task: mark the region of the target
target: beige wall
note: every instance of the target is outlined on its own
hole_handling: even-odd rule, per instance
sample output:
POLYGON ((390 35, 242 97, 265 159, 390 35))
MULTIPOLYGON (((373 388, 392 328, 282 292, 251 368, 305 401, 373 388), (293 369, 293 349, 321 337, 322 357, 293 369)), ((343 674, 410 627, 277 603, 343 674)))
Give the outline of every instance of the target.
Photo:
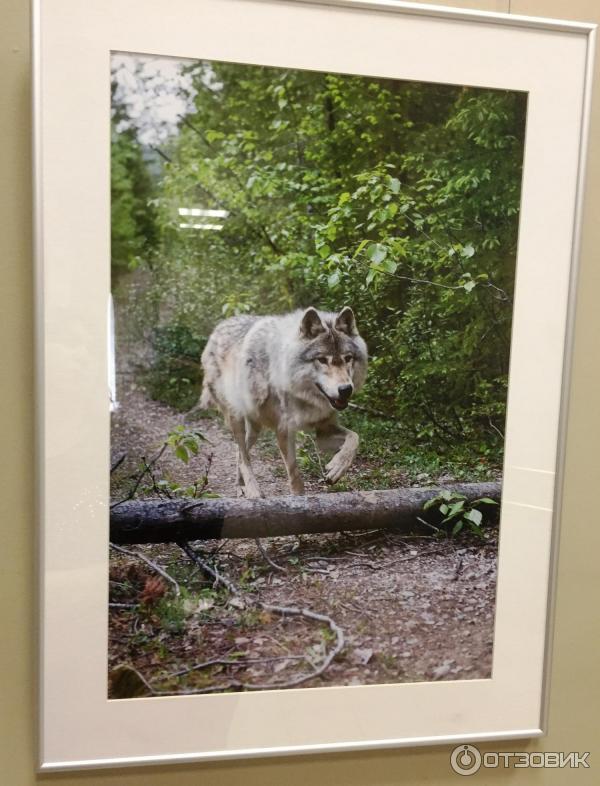
MULTIPOLYGON (((36 783, 148 786, 189 786, 200 783, 231 786, 339 784, 379 786, 384 784, 461 783, 461 779, 449 770, 449 746, 363 754, 329 755, 208 765, 135 769, 38 777, 34 774, 36 722, 34 604, 36 585, 34 557, 32 339, 32 276, 29 79, 29 11, 25 0, 2 0, 0 7, 0 217, 0 313, 2 329, 0 377, 1 490, 0 599, 0 782, 9 786, 25 786, 36 783)), ((583 771, 536 770, 484 771, 473 777, 472 783, 565 784, 600 783, 598 652, 600 648, 600 616, 597 611, 600 583, 597 562, 600 551, 599 500, 597 492, 598 450, 600 443, 600 358, 597 336, 600 329, 600 267, 595 250, 600 243, 600 222, 593 220, 600 212, 600 97, 597 90, 592 127, 582 265, 578 307, 559 572, 557 611, 551 691, 550 733, 544 740, 481 746, 487 750, 591 751, 591 769, 583 771)), ((600 22, 599 0, 460 0, 444 4, 489 10, 600 22)))

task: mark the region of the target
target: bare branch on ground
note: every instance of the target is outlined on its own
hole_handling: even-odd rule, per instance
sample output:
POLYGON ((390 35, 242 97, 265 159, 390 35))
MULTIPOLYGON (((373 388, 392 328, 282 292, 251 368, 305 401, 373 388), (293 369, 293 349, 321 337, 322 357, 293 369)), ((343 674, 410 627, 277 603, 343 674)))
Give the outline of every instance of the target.
POLYGON ((162 568, 157 564, 144 555, 139 552, 126 549, 113 543, 109 543, 111 548, 118 552, 141 560, 150 567, 157 573, 173 585, 176 596, 180 596, 180 587, 177 581, 162 568))

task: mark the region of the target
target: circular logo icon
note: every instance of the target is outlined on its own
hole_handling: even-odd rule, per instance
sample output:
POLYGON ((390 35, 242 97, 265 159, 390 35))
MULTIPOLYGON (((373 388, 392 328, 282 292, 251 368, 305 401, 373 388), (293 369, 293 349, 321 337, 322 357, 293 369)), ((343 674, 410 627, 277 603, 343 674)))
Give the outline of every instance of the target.
POLYGON ((466 776, 473 775, 480 769, 482 760, 480 751, 473 745, 464 744, 456 747, 451 754, 451 768, 458 774, 466 776))

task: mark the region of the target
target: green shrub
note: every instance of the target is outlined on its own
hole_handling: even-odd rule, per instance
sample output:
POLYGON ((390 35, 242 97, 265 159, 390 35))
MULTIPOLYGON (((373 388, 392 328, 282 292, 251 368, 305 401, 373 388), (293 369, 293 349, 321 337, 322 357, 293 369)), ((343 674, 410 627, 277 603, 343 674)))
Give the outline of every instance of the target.
POLYGON ((152 346, 154 353, 154 360, 144 376, 144 380, 151 398, 165 403, 180 411, 189 410, 196 402, 199 396, 202 382, 202 371, 200 363, 200 357, 206 341, 206 337, 194 335, 187 326, 175 322, 155 329, 152 338, 152 346))

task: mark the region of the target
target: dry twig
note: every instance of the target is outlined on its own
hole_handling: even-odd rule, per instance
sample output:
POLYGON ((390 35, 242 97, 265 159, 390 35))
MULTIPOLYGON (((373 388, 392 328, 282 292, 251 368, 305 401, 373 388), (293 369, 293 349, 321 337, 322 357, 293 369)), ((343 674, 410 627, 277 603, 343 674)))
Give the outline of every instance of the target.
MULTIPOLYGON (((218 686, 212 686, 175 693, 169 692, 158 692, 151 688, 153 695, 186 695, 207 693, 234 689, 243 690, 267 690, 294 687, 321 675, 329 666, 342 649, 345 641, 343 631, 332 618, 327 615, 294 606, 280 606, 267 603, 251 598, 250 603, 255 607, 284 617, 289 616, 297 616, 325 623, 334 635, 336 642, 321 664, 311 672, 298 675, 287 681, 267 683, 248 683, 235 679, 225 684, 218 686)), ((213 567, 207 564, 187 542, 177 543, 190 559, 209 575, 214 578, 216 583, 221 583, 234 595, 239 596, 240 592, 237 586, 231 581, 222 575, 213 567)))
POLYGON ((214 665, 237 666, 245 666, 251 664, 287 660, 306 660, 306 655, 282 655, 278 656, 270 656, 240 659, 234 658, 220 657, 208 660, 167 675, 164 679, 183 676, 191 672, 208 668, 214 665))
POLYGON ((255 542, 262 556, 269 565, 274 569, 281 572, 286 572, 286 569, 273 561, 268 555, 259 537, 255 538, 255 542))
POLYGON ((123 453, 115 462, 111 467, 110 470, 110 474, 113 474, 123 462, 127 456, 127 453, 123 453))
POLYGON ((156 463, 162 456, 169 443, 165 442, 155 456, 151 460, 150 462, 146 462, 145 458, 142 459, 144 465, 141 473, 134 477, 135 479, 134 484, 127 496, 120 500, 111 504, 110 509, 112 510, 124 503, 134 498, 143 479, 146 474, 149 472, 155 488, 156 486, 152 473, 152 470, 156 463))
POLYGON ((234 595, 240 594, 238 588, 228 579, 220 574, 215 567, 210 565, 202 559, 196 551, 186 542, 178 542, 177 544, 191 560, 194 563, 206 574, 214 579, 215 586, 220 583, 228 589, 234 595))

